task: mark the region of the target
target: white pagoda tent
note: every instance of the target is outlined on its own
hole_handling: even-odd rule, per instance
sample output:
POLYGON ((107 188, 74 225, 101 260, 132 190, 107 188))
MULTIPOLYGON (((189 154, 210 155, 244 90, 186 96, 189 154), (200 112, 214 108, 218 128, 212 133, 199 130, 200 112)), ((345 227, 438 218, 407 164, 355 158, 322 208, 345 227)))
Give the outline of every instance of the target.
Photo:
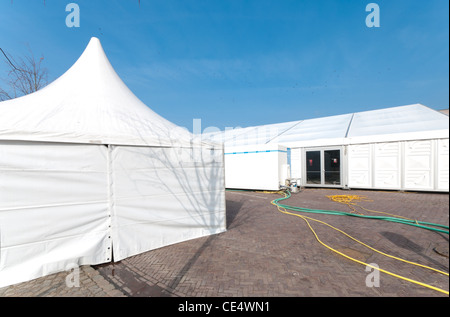
POLYGON ((64 270, 74 265, 92 265, 115 261, 157 248, 191 239, 226 231, 223 144, 198 140, 192 134, 161 117, 140 101, 126 86, 116 73, 108 60, 98 39, 92 38, 84 53, 66 73, 45 88, 29 95, 0 103, 0 287, 22 282, 64 270))

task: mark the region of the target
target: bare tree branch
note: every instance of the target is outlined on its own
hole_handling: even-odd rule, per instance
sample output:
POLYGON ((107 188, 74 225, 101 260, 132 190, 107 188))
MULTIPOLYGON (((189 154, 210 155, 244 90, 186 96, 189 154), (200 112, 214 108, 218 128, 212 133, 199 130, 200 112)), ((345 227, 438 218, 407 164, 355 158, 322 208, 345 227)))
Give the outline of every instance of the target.
POLYGON ((17 59, 8 54, 2 49, 0 49, 4 56, 9 69, 8 74, 8 78, 4 81, 7 88, 0 87, 0 101, 16 98, 39 90, 47 85, 48 81, 48 70, 41 65, 45 58, 42 55, 37 61, 29 47, 29 54, 23 57, 18 57, 17 59))

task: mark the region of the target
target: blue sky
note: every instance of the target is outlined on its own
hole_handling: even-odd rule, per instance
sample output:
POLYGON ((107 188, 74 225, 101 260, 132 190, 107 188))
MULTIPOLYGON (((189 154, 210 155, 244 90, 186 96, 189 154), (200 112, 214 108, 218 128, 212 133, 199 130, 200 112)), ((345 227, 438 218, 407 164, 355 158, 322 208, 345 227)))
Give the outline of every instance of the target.
MULTIPOLYGON (((154 111, 178 125, 192 129, 193 119, 202 119, 202 128, 214 126, 219 128, 268 124, 420 103, 437 110, 449 107, 449 0, 390 0, 382 1, 336 0, 141 0, 140 6, 137 0, 84 0, 74 1, 52 0, 0 0, 0 47, 15 57, 26 54, 28 44, 36 56, 44 56, 50 82, 63 74, 79 57, 93 35, 99 38, 114 68, 133 92, 154 111), (369 2, 376 2, 380 8, 380 28, 367 28, 365 21, 368 14, 365 9, 369 2), (80 6, 80 28, 68 28, 65 23, 68 13, 64 9, 72 1, 80 6)), ((0 78, 6 78, 6 64, 0 60, 0 78)))

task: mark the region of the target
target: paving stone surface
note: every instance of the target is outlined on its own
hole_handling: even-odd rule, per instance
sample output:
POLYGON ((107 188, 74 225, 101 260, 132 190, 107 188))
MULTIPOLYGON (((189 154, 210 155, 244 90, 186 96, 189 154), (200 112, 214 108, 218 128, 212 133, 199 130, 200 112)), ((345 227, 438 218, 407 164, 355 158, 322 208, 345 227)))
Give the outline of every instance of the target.
MULTIPOLYGON (((437 291, 382 272, 379 275, 379 286, 368 287, 366 282, 373 282, 377 272, 362 263, 375 264, 381 269, 440 289, 449 290, 449 276, 422 267, 418 267, 378 253, 374 250, 449 273, 448 249, 449 235, 397 223, 353 217, 316 214, 301 214, 329 224, 371 247, 364 246, 322 223, 311 220, 309 222, 320 240, 335 250, 361 262, 354 262, 320 244, 304 219, 279 212, 270 202, 280 195, 255 192, 227 191, 227 232, 220 234, 196 239, 154 250, 114 263, 94 267, 84 266, 80 268, 80 287, 67 288, 66 279, 69 272, 63 272, 24 283, 0 289, 0 296, 14 296, 33 297, 37 296, 152 297, 416 297, 442 297, 449 296, 437 291)), ((293 195, 285 204, 307 208, 346 211, 352 211, 349 206, 332 201, 326 196, 335 195, 354 195, 365 196, 368 200, 357 203, 367 209, 385 212, 416 220, 449 225, 449 195, 439 193, 425 193, 316 189, 309 188, 293 195)), ((356 212, 371 215, 382 215, 356 207, 356 212)))

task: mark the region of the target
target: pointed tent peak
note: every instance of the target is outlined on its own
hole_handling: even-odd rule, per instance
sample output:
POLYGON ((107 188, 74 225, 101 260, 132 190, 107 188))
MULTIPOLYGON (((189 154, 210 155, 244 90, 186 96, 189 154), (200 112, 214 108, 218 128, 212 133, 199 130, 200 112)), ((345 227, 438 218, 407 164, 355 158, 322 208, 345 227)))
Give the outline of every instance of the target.
POLYGON ((87 70, 91 73, 94 71, 100 72, 104 72, 106 70, 111 73, 111 72, 115 74, 115 71, 112 66, 105 52, 99 39, 95 37, 92 37, 81 55, 75 63, 71 68, 78 66, 80 64, 84 64, 88 68, 87 70))
POLYGON ((77 107, 79 114, 82 110, 87 114, 95 108, 102 112, 122 112, 126 107, 128 111, 132 111, 146 112, 154 118, 160 117, 138 99, 122 80, 116 72, 109 60, 98 38, 92 37, 81 55, 73 65, 61 76, 52 83, 43 89, 47 95, 59 96, 63 97, 67 102, 66 108, 77 107))
POLYGON ((91 38, 82 55, 89 53, 103 54, 106 57, 103 47, 100 40, 96 37, 91 37, 91 38))
POLYGON ((89 44, 92 43, 97 43, 101 45, 101 44, 100 40, 96 37, 91 37, 89 44))
POLYGON ((98 38, 93 37, 78 60, 61 76, 46 87, 33 94, 5 102, 9 110, 0 116, 0 139, 81 143, 119 144, 126 145, 157 146, 191 146, 193 136, 187 129, 181 128, 157 114, 136 97, 120 78, 109 61, 98 38))
POLYGON ((95 37, 91 37, 86 47, 86 49, 97 49, 99 48, 103 50, 101 42, 99 38, 95 37))

